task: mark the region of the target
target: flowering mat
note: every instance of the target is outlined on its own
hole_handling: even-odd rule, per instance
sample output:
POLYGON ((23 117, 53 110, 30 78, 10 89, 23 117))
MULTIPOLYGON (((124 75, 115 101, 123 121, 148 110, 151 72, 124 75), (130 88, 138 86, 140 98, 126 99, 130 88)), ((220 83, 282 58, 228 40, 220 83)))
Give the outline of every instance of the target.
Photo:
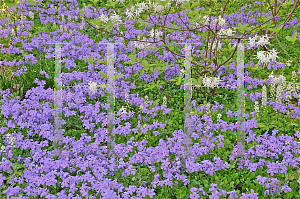
POLYGON ((298 33, 300 22, 295 15, 287 15, 292 10, 299 15, 300 7, 298 1, 276 2, 257 1, 252 3, 245 1, 191 1, 186 4, 182 1, 97 1, 93 2, 69 0, 1 1, 0 26, 0 87, 1 91, 0 160, 0 198, 108 198, 204 198, 300 198, 299 141, 300 110, 299 91, 300 37, 298 33), (238 37, 247 37, 243 40, 244 84, 242 91, 238 90, 237 53, 238 37), (271 10, 278 9, 281 5, 285 9, 280 9, 276 16, 286 15, 262 25, 262 30, 256 34, 248 27, 258 27, 259 23, 270 19, 273 15, 271 10), (135 5, 135 14, 148 21, 146 26, 135 18, 125 7, 135 5), (242 114, 244 138, 238 137, 238 114, 242 114), (243 142, 244 154, 239 156, 237 149, 240 138, 243 142), (238 112, 239 102, 239 92, 242 96, 243 112, 238 112), (200 23, 190 22, 189 17, 202 13, 199 19, 193 18, 200 23), (189 92, 186 86, 189 78, 194 86, 189 92), (215 41, 222 34, 232 39, 215 41), (219 34, 208 33, 202 24, 219 34), (109 88, 113 83, 114 95, 109 95, 109 88), (193 59, 187 62, 188 51, 193 59), (174 6, 176 2, 183 7, 178 9, 174 6), (113 73, 114 77, 112 82, 108 74, 113 73), (192 116, 186 121, 186 112, 192 116), (188 14, 187 10, 194 10, 193 14, 188 14), (225 14, 221 9, 226 5, 225 14), (57 140, 57 132, 62 134, 57 140), (61 109, 56 107, 61 102, 61 109), (218 54, 219 59, 213 59, 218 54))

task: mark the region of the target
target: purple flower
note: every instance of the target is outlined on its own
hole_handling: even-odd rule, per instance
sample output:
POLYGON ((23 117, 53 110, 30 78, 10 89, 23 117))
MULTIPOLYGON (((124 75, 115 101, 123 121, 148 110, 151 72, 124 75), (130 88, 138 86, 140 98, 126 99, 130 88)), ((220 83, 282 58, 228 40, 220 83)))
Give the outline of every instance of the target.
POLYGON ((195 193, 190 194, 190 198, 193 199, 198 199, 200 197, 199 194, 198 194, 194 192, 195 193))
POLYGON ((248 198, 253 199, 258 199, 258 193, 254 193, 254 191, 255 190, 251 189, 251 193, 247 195, 251 197, 248 198))
POLYGON ((41 70, 40 73, 41 75, 45 75, 48 79, 49 76, 45 71, 41 70))
POLYGON ((285 192, 285 193, 290 192, 293 190, 288 186, 285 184, 286 185, 282 186, 281 190, 285 192))

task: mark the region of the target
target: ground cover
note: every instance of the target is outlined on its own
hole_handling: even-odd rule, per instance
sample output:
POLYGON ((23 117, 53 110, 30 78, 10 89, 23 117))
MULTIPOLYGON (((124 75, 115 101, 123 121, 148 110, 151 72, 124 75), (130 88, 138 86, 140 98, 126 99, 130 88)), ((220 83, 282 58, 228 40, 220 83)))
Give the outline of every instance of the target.
MULTIPOLYGON (((115 111, 125 107, 127 114, 123 114, 119 110, 115 141, 118 146, 117 151, 121 154, 127 151, 127 156, 117 159, 118 165, 98 157, 99 151, 104 150, 106 143, 103 134, 105 127, 104 115, 106 111, 104 105, 107 101, 105 90, 98 89, 96 96, 91 96, 85 89, 64 89, 63 94, 64 106, 69 108, 63 109, 64 134, 67 138, 63 144, 64 152, 73 154, 72 158, 41 158, 46 154, 44 150, 53 151, 51 132, 54 120, 50 117, 53 109, 53 97, 54 81, 54 73, 53 50, 41 46, 52 37, 60 41, 67 41, 85 48, 63 47, 63 61, 62 68, 64 85, 81 82, 86 84, 91 79, 98 79, 99 71, 106 71, 105 66, 100 64, 93 66, 87 63, 83 57, 87 58, 97 51, 103 61, 107 52, 104 46, 98 46, 100 50, 95 47, 99 42, 112 37, 108 34, 93 29, 87 25, 84 29, 70 32, 71 25, 65 30, 59 31, 59 24, 55 28, 51 22, 44 24, 46 17, 33 10, 34 18, 27 17, 30 36, 21 36, 19 41, 10 35, 6 37, 1 37, 1 60, 12 61, 16 59, 23 59, 23 54, 34 54, 29 57, 35 63, 26 63, 27 71, 18 77, 14 77, 9 73, 18 69, 17 65, 2 67, 1 90, 11 89, 12 95, 8 96, 3 92, 1 105, 1 141, 6 150, 1 163, 2 197, 11 196, 19 197, 23 195, 31 198, 75 196, 84 198, 101 197, 111 198, 119 193, 121 198, 125 198, 133 190, 132 196, 139 198, 149 198, 153 192, 156 198, 197 198, 197 193, 202 198, 212 198, 215 192, 212 187, 216 185, 219 198, 228 198, 228 194, 234 190, 239 197, 246 193, 258 193, 258 198, 299 198, 298 154, 297 145, 299 134, 299 118, 291 118, 293 110, 288 113, 282 113, 269 106, 265 109, 260 104, 258 116, 255 112, 255 101, 261 102, 261 97, 253 97, 249 93, 262 92, 262 86, 247 87, 251 85, 248 80, 246 92, 250 97, 246 97, 245 112, 249 115, 245 122, 249 127, 246 137, 245 149, 253 154, 247 160, 234 156, 236 136, 235 129, 236 118, 227 111, 236 111, 236 90, 221 88, 217 89, 197 88, 193 89, 192 100, 197 107, 207 108, 197 112, 194 118, 195 126, 194 150, 199 154, 194 163, 181 161, 175 156, 175 151, 180 149, 184 119, 183 115, 184 105, 184 91, 180 85, 170 82, 160 89, 143 90, 150 84, 144 79, 152 79, 156 82, 165 80, 165 76, 159 75, 154 70, 152 75, 145 75, 139 79, 125 74, 139 66, 130 67, 121 55, 125 52, 129 55, 133 53, 128 46, 130 41, 125 41, 125 46, 117 47, 116 70, 127 76, 118 79, 117 83, 115 111), (149 113, 150 107, 156 99, 161 109, 155 116, 149 113), (215 130, 210 126, 222 123, 217 116, 221 113, 221 121, 228 123, 228 128, 215 130), (12 49, 13 55, 3 49, 12 46, 23 49, 25 53, 18 53, 12 49), (260 176, 272 178, 272 183, 263 185, 260 176), (67 76, 75 71, 83 72, 83 76, 77 76, 73 79, 67 76), (14 135, 15 146, 11 146, 7 134, 14 135), (44 88, 37 87, 36 78, 45 82, 44 88), (206 164, 216 170, 206 170, 206 164), (51 182, 42 181, 46 175, 51 182), (172 110, 167 114, 164 105, 172 110), (129 91, 128 103, 124 96, 129 91), (35 92, 41 95, 37 98, 33 97, 35 92), (129 111, 136 113, 131 119, 129 111), (216 102, 224 107, 217 109, 216 102), (137 130, 129 133, 128 127, 137 130), (74 180, 71 187, 65 184, 74 180), (104 187, 111 186, 114 188, 110 191, 104 187), (135 83, 135 87, 123 86, 135 83), (277 190, 281 191, 280 195, 274 194, 277 190), (167 95, 166 104, 162 98, 167 95), (46 75, 40 74, 41 70, 45 71, 46 75), (36 103, 44 104, 40 108, 36 103), (33 172, 38 174, 33 179, 33 172), (148 95, 148 106, 145 100, 148 95), (121 191, 122 184, 126 189, 121 191), (160 122, 167 124, 159 126, 160 122), (202 195, 201 188, 206 194, 202 195), (73 58, 73 62, 66 58, 73 58), (71 67, 74 62, 76 67, 71 67)), ((250 67, 250 56, 254 51, 246 51, 245 63, 249 78, 267 80, 272 71, 274 76, 284 75, 287 82, 299 83, 298 75, 293 80, 292 71, 298 72, 299 66, 294 62, 289 66, 277 69, 258 68, 250 67)), ((278 34, 278 39, 282 44, 273 42, 277 39, 270 39, 270 43, 275 44, 270 48, 281 49, 280 44, 299 64, 299 37, 293 46, 284 38, 288 35, 292 36, 295 30, 299 30, 298 24, 288 25, 278 34)), ((52 7, 52 15, 56 7, 64 11, 65 17, 59 21, 66 21, 68 11, 72 10, 69 2, 61 2, 60 6, 56 4, 52 7)), ((284 101, 285 105, 290 104, 298 107, 298 96, 294 95, 290 101, 284 101)), ((159 59, 159 54, 146 56, 147 61, 153 63, 159 59)), ((275 101, 275 96, 270 97, 271 86, 267 86, 268 102, 275 101)), ((3 28, 9 24, 5 19, 8 14, 0 16, 3 28)), ((228 74, 219 75, 221 79, 234 72, 234 68, 226 68, 228 74)), ((175 66, 169 74, 180 75, 180 71, 175 66)), ((228 10, 235 10, 236 1, 229 3, 228 10)), ((76 18, 72 15, 71 21, 80 23, 80 18, 76 18)), ((19 20, 21 15, 15 15, 9 19, 19 20)), ((284 61, 291 60, 283 53, 279 54, 284 57, 284 61)), ((200 62, 202 58, 195 56, 195 60, 200 62)), ((84 2, 80 2, 79 8, 82 8, 84 2)), ((265 6, 264 13, 269 9, 265 6)), ((135 24, 136 30, 140 26, 135 24)), ((243 0, 244 5, 249 3, 243 0)), ((291 21, 298 17, 293 16, 291 21)), ((105 82, 105 77, 100 80, 105 82)))

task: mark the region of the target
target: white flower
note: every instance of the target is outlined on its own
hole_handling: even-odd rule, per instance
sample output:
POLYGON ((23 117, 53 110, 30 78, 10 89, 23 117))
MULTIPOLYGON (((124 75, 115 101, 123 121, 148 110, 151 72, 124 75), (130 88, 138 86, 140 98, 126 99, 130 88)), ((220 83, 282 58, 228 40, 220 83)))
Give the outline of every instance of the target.
POLYGON ((156 2, 153 6, 154 10, 154 12, 160 12, 164 11, 164 7, 162 5, 158 5, 156 2))
POLYGON ((233 32, 235 32, 231 30, 233 29, 227 29, 226 34, 225 35, 229 36, 233 36, 233 32))
POLYGON ((181 75, 183 75, 185 72, 185 70, 183 69, 180 70, 181 75))
POLYGON ((103 14, 101 14, 99 18, 101 22, 102 21, 106 23, 108 22, 108 16, 103 14))
POLYGON ((264 85, 262 89, 262 102, 263 106, 266 106, 267 98, 267 89, 265 85, 264 85))
POLYGON ((210 110, 211 104, 209 103, 207 103, 206 106, 207 109, 210 110))
POLYGON ((29 16, 33 21, 34 17, 34 13, 31 11, 29 11, 29 16))
POLYGON ((290 141, 286 140, 285 142, 285 146, 288 146, 290 143, 290 141))
POLYGON ((220 82, 221 81, 219 77, 206 77, 206 74, 204 78, 203 77, 203 82, 204 86, 209 87, 213 87, 217 86, 220 82))
POLYGON ((217 20, 216 18, 213 22, 215 23, 219 22, 218 25, 219 23, 220 27, 222 27, 226 25, 226 23, 225 19, 220 16, 219 16, 217 20))
POLYGON ((145 99, 146 102, 148 100, 148 96, 146 94, 145 99))
POLYGON ((267 44, 271 44, 270 43, 268 40, 269 40, 268 35, 264 35, 266 36, 261 37, 257 43, 257 45, 261 46, 265 46, 265 48, 267 44))
POLYGON ((155 38, 160 38, 158 37, 162 36, 163 33, 161 31, 152 29, 150 32, 150 36, 153 37, 154 37, 155 34, 155 38))
POLYGON ((259 59, 259 63, 268 63, 269 61, 269 60, 265 54, 266 54, 266 51, 261 51, 257 52, 257 56, 256 54, 257 59, 259 59))
POLYGON ((15 137, 10 134, 7 134, 6 137, 9 144, 13 147, 15 147, 15 137))
POLYGON ((129 96, 127 92, 126 91, 125 96, 126 101, 128 101, 129 96))
POLYGON ((276 101, 280 102, 281 101, 281 97, 283 90, 281 84, 279 84, 277 88, 276 95, 276 101))
POLYGON ((12 36, 15 36, 15 32, 13 28, 11 31, 12 36))
POLYGON ((209 16, 206 15, 202 18, 204 19, 200 22, 204 24, 202 25, 208 25, 209 21, 209 16))
POLYGON ((64 27, 65 32, 69 31, 68 30, 66 26, 64 26, 64 27))
POLYGON ((68 21, 71 21, 71 17, 72 16, 68 15, 68 21))
POLYGON ((269 76, 269 79, 271 76, 272 80, 274 78, 273 71, 272 72, 269 76))
POLYGON ((21 15, 21 21, 20 22, 23 26, 23 21, 25 18, 25 17, 22 13, 21 15))
MULTIPOLYGON (((286 64, 287 66, 291 66, 292 61, 290 60, 288 60, 286 64)), ((294 72, 294 71, 293 70, 293 72, 294 72)))
POLYGON ((126 114, 127 113, 126 109, 122 106, 121 110, 120 108, 121 114, 126 114))
POLYGON ((219 113, 218 115, 217 113, 217 120, 220 120, 222 116, 223 115, 219 113))
POLYGON ((256 36, 251 38, 250 36, 249 38, 250 42, 250 46, 253 47, 255 46, 255 41, 257 38, 257 34, 256 36))
POLYGON ((163 98, 163 104, 166 105, 167 101, 167 99, 165 95, 163 98))
POLYGON ((257 112, 258 114, 259 110, 259 104, 258 106, 259 102, 257 101, 255 101, 255 105, 254 106, 255 112, 257 112))
POLYGON ((141 110, 143 110, 143 104, 141 104, 140 107, 141 110))
POLYGON ((125 14, 126 14, 128 19, 132 19, 133 17, 133 12, 131 10, 127 9, 126 8, 125 14))
POLYGON ((19 31, 20 33, 20 25, 18 25, 16 29, 18 33, 19 31))
POLYGON ((0 149, 0 152, 4 152, 6 147, 3 145, 2 145, 0 149))
POLYGON ((119 18, 121 17, 115 13, 111 16, 110 15, 110 19, 112 22, 113 23, 118 21, 118 23, 117 24, 123 21, 119 18))
POLYGON ((144 2, 136 4, 138 5, 138 7, 142 8, 144 10, 148 10, 149 6, 148 8, 148 5, 144 2))
POLYGON ((278 58, 277 54, 279 53, 277 52, 276 51, 273 47, 272 51, 271 49, 269 53, 267 56, 269 60, 274 60, 275 62, 277 57, 278 58))
POLYGON ((97 89, 97 83, 95 82, 90 81, 89 85, 89 89, 93 92, 94 95, 97 89))

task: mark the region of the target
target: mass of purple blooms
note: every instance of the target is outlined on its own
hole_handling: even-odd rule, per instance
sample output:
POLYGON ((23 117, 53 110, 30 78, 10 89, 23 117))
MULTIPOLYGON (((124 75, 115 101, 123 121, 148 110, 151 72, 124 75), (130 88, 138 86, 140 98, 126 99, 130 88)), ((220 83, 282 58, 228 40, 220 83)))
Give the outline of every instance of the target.
MULTIPOLYGON (((184 133, 182 128, 170 133, 171 137, 164 137, 160 131, 167 126, 157 115, 168 115, 173 110, 165 105, 157 105, 151 109, 147 109, 153 104, 153 99, 144 104, 145 97, 129 91, 137 86, 127 79, 144 67, 139 62, 125 67, 124 62, 130 62, 128 57, 132 52, 130 42, 115 45, 115 66, 124 75, 115 81, 115 98, 125 100, 125 94, 129 93, 128 104, 133 107, 138 107, 143 104, 143 110, 139 113, 129 111, 123 114, 118 111, 115 118, 115 134, 122 136, 127 142, 116 144, 114 151, 117 156, 107 158, 106 134, 107 117, 106 113, 107 103, 99 98, 105 99, 105 88, 98 88, 94 95, 90 95, 86 88, 62 89, 63 103, 62 113, 67 118, 61 121, 66 126, 68 118, 79 115, 85 133, 81 133, 79 139, 72 136, 63 136, 62 141, 63 145, 61 157, 53 156, 54 128, 53 122, 54 112, 54 89, 45 87, 47 80, 52 74, 41 69, 39 78, 35 79, 36 86, 27 91, 24 99, 11 97, 11 89, 1 90, 1 119, 0 134, 1 140, 6 147, 1 156, 0 171, 0 198, 45 198, 49 199, 86 198, 194 198, 266 198, 274 194, 285 194, 299 188, 298 184, 280 184, 277 177, 292 172, 300 174, 298 166, 300 160, 297 140, 300 136, 299 131, 294 132, 294 136, 279 134, 280 130, 275 128, 257 137, 255 129, 259 126, 255 111, 244 115, 245 136, 246 143, 257 143, 245 151, 245 157, 237 157, 236 146, 227 139, 229 133, 235 135, 236 122, 227 122, 224 118, 228 117, 234 121, 237 114, 236 110, 226 110, 222 119, 217 121, 211 116, 225 109, 223 104, 214 101, 211 107, 211 115, 206 113, 206 105, 199 105, 192 101, 193 109, 204 114, 192 116, 193 143, 191 147, 192 154, 191 158, 180 158, 184 151, 184 133), (149 138, 138 141, 137 136, 142 137, 149 132, 157 142, 156 146, 149 146, 149 138), (143 126, 142 119, 147 121, 151 118, 155 118, 154 123, 143 126), (7 133, 11 134, 15 139, 15 144, 11 145, 7 133), (135 128, 130 121, 134 118, 139 118, 135 128), (252 185, 244 189, 245 182, 252 185), (126 121, 124 127, 119 123, 126 121), (224 154, 219 157, 213 154, 224 154)), ((90 81, 106 84, 106 78, 100 78, 100 71, 107 73, 105 64, 96 62, 92 64, 87 62, 88 57, 105 61, 107 46, 99 42, 121 42, 121 38, 116 36, 104 38, 96 43, 89 35, 91 28, 87 23, 80 31, 81 17, 75 20, 75 16, 81 16, 76 0, 59 0, 47 5, 46 9, 39 4, 32 6, 26 2, 17 7, 8 9, 27 16, 16 36, 11 36, 11 30, 21 24, 20 19, 10 24, 5 16, 0 22, 4 28, 0 31, 0 38, 12 37, 10 48, 0 47, 2 56, 8 54, 14 60, 0 59, 0 65, 5 67, 18 66, 18 70, 12 73, 12 78, 22 77, 29 67, 37 63, 40 57, 53 60, 55 45, 45 45, 51 43, 68 42, 62 46, 62 63, 66 71, 75 68, 79 65, 87 65, 87 71, 62 72, 62 81, 65 86, 78 81, 87 86, 90 81), (68 31, 57 29, 55 31, 45 30, 28 37, 28 33, 33 30, 38 21, 45 26, 55 22, 58 26, 63 25, 68 31), (35 19, 31 20, 28 12, 33 11, 35 19), (71 21, 62 19, 62 15, 71 17, 71 21), (14 59, 20 55, 24 59, 14 59)), ((249 4, 232 14, 222 16, 228 23, 225 27, 237 27, 239 23, 255 26, 259 22, 254 18, 260 13, 251 11, 244 13, 252 8, 249 4)), ((165 50, 161 42, 156 45, 162 49, 163 55, 159 50, 152 55, 157 59, 163 59, 168 63, 164 75, 166 82, 178 75, 181 68, 175 62, 176 56, 165 50)), ((243 94, 253 102, 261 100, 263 93, 250 91, 271 84, 271 79, 265 80, 250 77, 250 73, 245 71, 245 87, 250 93, 243 94)), ((293 109, 290 119, 297 119, 300 114, 300 100, 295 108, 291 103, 276 102, 266 102, 269 109, 282 115, 293 109)), ((182 11, 180 20, 174 13, 167 16, 150 16, 157 25, 163 20, 168 27, 174 21, 180 27, 189 17, 182 11)), ((228 73, 225 66, 221 67, 216 75, 224 75, 221 80, 229 85, 236 85, 236 70, 234 61, 228 66, 234 73, 228 73)), ((136 21, 124 18, 124 36, 132 39, 146 31, 135 28, 136 21)), ((141 75, 137 81, 154 82, 162 75, 155 69, 153 73, 141 75)), ((174 31, 172 35, 166 35, 167 40, 185 41, 187 36, 186 31, 174 31)), ((100 14, 92 6, 84 9, 89 20, 95 20, 100 14)), ((285 24, 284 29, 299 29, 300 24, 296 18, 285 24)), ((277 70, 286 66, 281 63, 270 63, 269 69, 277 70)), ((186 41, 192 43, 204 40, 199 36, 192 34, 192 39, 186 41)), ((145 49, 136 55, 144 58, 152 52, 145 49)), ((99 8, 103 14, 113 14, 114 9, 99 8)), ((192 53, 192 57, 203 57, 196 48, 192 53)), ((244 67, 255 67, 252 61, 244 67)), ((296 91, 292 97, 299 99, 296 91)), ((262 15, 270 16, 271 11, 262 15)), ((98 33, 95 38, 100 37, 102 33, 98 33)), ((113 35, 118 33, 112 28, 113 35)), ((199 12, 206 8, 200 7, 199 12)), ((292 197, 297 199, 300 195, 292 197)))

